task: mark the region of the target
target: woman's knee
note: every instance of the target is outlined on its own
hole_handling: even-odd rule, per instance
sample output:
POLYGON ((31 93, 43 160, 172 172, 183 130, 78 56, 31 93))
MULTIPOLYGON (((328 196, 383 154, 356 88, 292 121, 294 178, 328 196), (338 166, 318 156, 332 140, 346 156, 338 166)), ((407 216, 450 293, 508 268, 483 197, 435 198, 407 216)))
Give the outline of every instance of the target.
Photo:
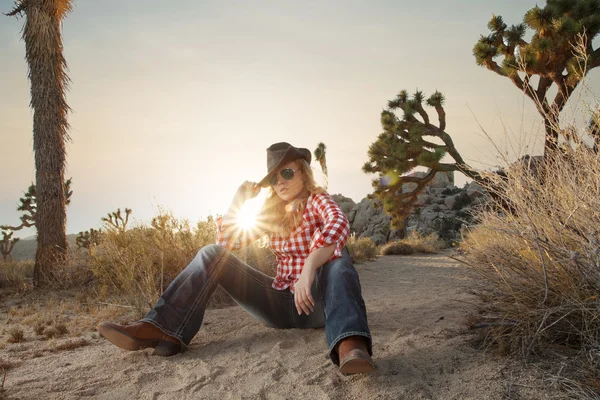
POLYGON ((210 244, 203 247, 198 251, 197 256, 200 255, 216 256, 226 252, 225 248, 219 245, 215 244, 210 244))
POLYGON ((341 257, 329 262, 323 266, 323 272, 326 276, 328 280, 333 280, 333 281, 345 278, 348 279, 358 279, 358 274, 352 263, 350 259, 346 257, 341 257))

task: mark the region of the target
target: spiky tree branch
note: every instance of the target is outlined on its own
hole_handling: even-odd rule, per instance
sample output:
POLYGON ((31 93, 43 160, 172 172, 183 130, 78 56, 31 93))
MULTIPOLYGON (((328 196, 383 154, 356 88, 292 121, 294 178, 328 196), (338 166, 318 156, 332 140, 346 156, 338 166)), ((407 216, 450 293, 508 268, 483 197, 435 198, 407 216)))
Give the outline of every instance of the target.
POLYGON ((545 142, 545 154, 557 148, 560 134, 566 139, 559 125, 559 117, 572 93, 590 70, 600 65, 600 49, 593 49, 592 42, 600 31, 600 0, 548 0, 546 6, 542 8, 536 6, 525 13, 523 23, 509 27, 504 22, 502 17, 493 15, 488 24, 490 32, 488 36, 481 36, 473 49, 477 64, 507 78, 528 97, 532 100, 543 119, 546 133, 545 142), (534 31, 530 42, 523 40, 528 28, 534 31), (531 82, 534 76, 540 77, 536 88, 531 82), (556 89, 556 94, 552 98, 551 91, 553 85, 556 89))
POLYGON ((107 217, 101 218, 108 230, 114 230, 122 233, 126 231, 130 215, 133 211, 131 209, 125 208, 125 215, 126 216, 122 217, 120 207, 116 212, 108 213, 107 217))
POLYGON ((388 109, 381 112, 381 122, 383 131, 375 142, 371 144, 368 153, 370 159, 363 167, 363 172, 378 174, 378 178, 372 181, 374 191, 373 196, 381 200, 385 210, 392 218, 392 226, 401 227, 404 220, 410 213, 419 193, 431 182, 437 172, 460 171, 472 179, 483 181, 481 175, 467 165, 456 148, 450 135, 445 131, 446 123, 446 114, 443 106, 444 96, 437 91, 426 100, 425 104, 435 109, 438 117, 439 125, 431 124, 429 115, 423 106, 424 97, 422 91, 417 91, 411 98, 404 89, 392 100, 388 102, 388 109), (427 167, 428 171, 423 177, 405 176, 417 167, 427 167), (417 186, 411 191, 403 192, 402 188, 405 183, 413 183, 417 186), (455 163, 444 163, 440 161, 448 154, 455 163), (398 117, 395 112, 402 111, 402 118, 398 117))
MULTIPOLYGON (((16 231, 26 228, 36 226, 37 205, 36 189, 36 185, 31 184, 27 191, 25 192, 23 197, 19 199, 20 203, 17 209, 17 211, 23 212, 20 218, 21 224, 17 226, 11 226, 10 229, 16 231)), ((69 205, 73 192, 71 189, 72 178, 66 180, 64 184, 64 188, 66 201, 66 205, 69 205)))
POLYGON ((0 253, 2 254, 3 262, 6 262, 11 254, 15 244, 21 239, 17 238, 12 238, 14 232, 10 226, 0 226, 0 230, 2 231, 2 236, 4 237, 0 241, 0 253))
POLYGON ((75 245, 77 249, 84 248, 90 250, 94 246, 98 245, 100 242, 103 234, 102 229, 96 230, 92 228, 88 231, 80 232, 79 233, 75 240, 75 245))

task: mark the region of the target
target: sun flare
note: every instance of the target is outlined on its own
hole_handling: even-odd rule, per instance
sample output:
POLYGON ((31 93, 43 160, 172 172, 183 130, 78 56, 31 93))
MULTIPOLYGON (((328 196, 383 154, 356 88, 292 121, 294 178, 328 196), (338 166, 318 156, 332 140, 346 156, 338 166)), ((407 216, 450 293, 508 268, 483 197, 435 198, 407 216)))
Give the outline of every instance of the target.
POLYGON ((256 197, 245 202, 245 203, 239 211, 237 215, 237 223, 242 229, 248 230, 254 228, 256 224, 256 218, 261 206, 265 199, 266 191, 262 190, 256 197))

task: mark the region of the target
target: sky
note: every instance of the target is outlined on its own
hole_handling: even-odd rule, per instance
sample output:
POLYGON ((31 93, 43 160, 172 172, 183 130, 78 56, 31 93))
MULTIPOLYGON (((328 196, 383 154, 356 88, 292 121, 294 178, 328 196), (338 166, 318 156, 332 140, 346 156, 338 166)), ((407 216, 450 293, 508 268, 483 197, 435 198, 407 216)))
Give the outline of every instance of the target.
MULTIPOLYGON (((541 2, 526 0, 430 0, 426 2, 380 1, 245 1, 213 0, 168 2, 151 0, 74 0, 74 9, 63 22, 64 51, 71 83, 66 99, 71 108, 66 177, 72 177, 73 198, 67 210, 69 234, 100 227, 102 217, 118 208, 131 208, 136 223, 148 223, 161 207, 193 222, 226 211, 238 186, 245 180, 258 181, 266 174, 266 147, 281 140, 313 151, 319 142, 326 143, 330 193, 341 193, 357 202, 372 192, 371 176, 362 172, 368 148, 381 131, 380 113, 401 89, 422 90, 428 95, 439 89, 446 96, 447 130, 459 151, 470 164, 486 169, 499 163, 494 145, 504 148, 506 131, 525 134, 532 154, 541 150, 540 119, 531 102, 507 79, 476 65, 472 50, 480 34, 488 34, 487 23, 493 14, 502 15, 508 24, 521 23, 524 12, 541 2)), ((24 20, 0 15, 0 220, 0 224, 19 224, 18 199, 35 179, 32 126, 24 42, 20 38, 24 20)), ((597 71, 590 72, 587 84, 593 89, 599 87, 597 71)), ((12 1, 0 0, 0 12, 5 13, 12 9, 12 1)), ((30 228, 14 235, 22 238, 35 233, 30 228)), ((455 176, 459 186, 466 182, 465 176, 455 176)))

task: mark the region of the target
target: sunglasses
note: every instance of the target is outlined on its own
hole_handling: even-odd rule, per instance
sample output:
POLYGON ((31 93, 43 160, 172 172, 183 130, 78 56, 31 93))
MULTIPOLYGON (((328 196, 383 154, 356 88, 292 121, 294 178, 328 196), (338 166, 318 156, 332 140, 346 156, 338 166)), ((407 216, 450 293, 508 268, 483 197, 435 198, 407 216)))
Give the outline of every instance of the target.
MULTIPOLYGON (((299 171, 299 169, 295 170, 291 168, 285 168, 279 172, 279 175, 286 180, 292 180, 295 172, 299 171)), ((271 186, 275 186, 278 182, 278 178, 277 174, 273 174, 269 179, 269 183, 271 186)))

